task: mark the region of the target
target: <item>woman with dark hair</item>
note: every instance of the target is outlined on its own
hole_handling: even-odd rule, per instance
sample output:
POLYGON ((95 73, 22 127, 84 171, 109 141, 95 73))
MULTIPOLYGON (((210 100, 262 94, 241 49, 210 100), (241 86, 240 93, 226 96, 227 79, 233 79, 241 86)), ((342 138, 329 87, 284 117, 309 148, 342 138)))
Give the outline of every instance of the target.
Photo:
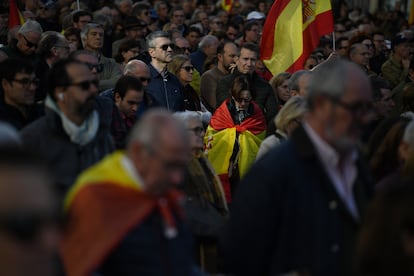
POLYGON ((130 59, 136 56, 140 53, 140 46, 139 42, 138 42, 133 39, 129 39, 122 42, 119 46, 118 51, 114 58, 120 67, 120 68, 122 72, 124 68, 127 63, 128 63, 130 59))
POLYGON ((260 145, 265 136, 266 130, 266 120, 260 108, 252 99, 251 89, 247 77, 243 75, 235 77, 230 90, 231 96, 219 106, 212 117, 205 136, 205 140, 207 155, 215 170, 221 179, 225 193, 227 202, 230 203, 240 178, 245 174, 254 161, 260 145))

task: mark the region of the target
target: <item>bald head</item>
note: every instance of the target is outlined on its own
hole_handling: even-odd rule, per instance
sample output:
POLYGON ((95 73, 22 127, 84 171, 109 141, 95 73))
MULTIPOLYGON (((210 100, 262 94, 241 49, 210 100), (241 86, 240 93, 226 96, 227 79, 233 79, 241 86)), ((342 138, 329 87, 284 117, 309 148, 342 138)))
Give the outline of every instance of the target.
POLYGON ((125 66, 124 71, 124 75, 134 76, 135 77, 140 79, 144 87, 148 85, 151 78, 150 72, 149 68, 146 63, 140 60, 130 60, 125 66))

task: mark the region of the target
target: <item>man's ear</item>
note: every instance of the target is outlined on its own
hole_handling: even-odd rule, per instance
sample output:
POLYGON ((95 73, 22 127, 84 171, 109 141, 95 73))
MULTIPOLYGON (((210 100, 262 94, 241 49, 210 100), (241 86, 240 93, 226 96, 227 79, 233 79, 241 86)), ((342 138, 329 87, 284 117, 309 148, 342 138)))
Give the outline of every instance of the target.
POLYGON ((117 105, 118 104, 122 101, 122 99, 119 93, 117 92, 115 92, 114 95, 114 101, 117 105))
POLYGON ((148 52, 151 57, 155 57, 154 56, 155 49, 153 48, 148 48, 148 52))
POLYGON ((1 80, 1 85, 3 89, 3 90, 10 86, 10 82, 4 78, 1 80))

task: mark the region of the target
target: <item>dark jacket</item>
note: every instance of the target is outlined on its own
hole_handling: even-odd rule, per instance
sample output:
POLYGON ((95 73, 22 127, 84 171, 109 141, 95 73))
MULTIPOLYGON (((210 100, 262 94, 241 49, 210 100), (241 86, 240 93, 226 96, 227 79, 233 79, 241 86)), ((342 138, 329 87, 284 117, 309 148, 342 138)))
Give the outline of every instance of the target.
POLYGON ((74 184, 76 177, 84 170, 103 158, 104 156, 113 151, 114 147, 113 141, 109 131, 111 122, 112 104, 110 100, 102 97, 98 97, 96 103, 96 109, 99 113, 100 124, 99 129, 94 139, 87 145, 81 146, 70 141, 69 137, 64 130, 59 115, 49 108, 46 109, 46 115, 24 128, 21 133, 23 144, 28 148, 43 155, 50 166, 50 168, 56 179, 55 180, 59 194, 63 197, 72 184, 74 184))
POLYGON ((172 112, 181 111, 185 111, 184 96, 182 90, 183 88, 176 76, 166 71, 164 78, 150 63, 148 66, 150 69, 151 76, 151 80, 149 84, 146 88, 146 90, 154 99, 157 105, 163 106, 172 112))
MULTIPOLYGON (((222 247, 227 268, 236 275, 277 275, 295 271, 319 276, 352 275, 352 262, 354 255, 354 248, 360 223, 354 219, 337 193, 319 159, 312 143, 303 128, 299 127, 288 141, 273 149, 253 166, 239 186, 239 191, 235 198, 228 228, 223 238, 222 247)), ((358 175, 354 187, 354 198, 361 218, 372 191, 372 186, 362 162, 358 159, 357 164, 358 175)))
POLYGON ((8 123, 14 127, 18 130, 22 129, 24 127, 35 120, 44 115, 44 110, 42 104, 35 104, 27 107, 27 115, 25 116, 16 108, 12 106, 7 104, 4 100, 3 93, 0 93, 0 120, 8 123))
MULTIPOLYGON (((274 95, 273 89, 268 82, 263 79, 254 72, 251 76, 248 76, 250 83, 251 90, 253 99, 259 106, 263 112, 265 116, 267 124, 273 124, 273 117, 277 114, 278 108, 277 101, 274 95)), ((232 74, 224 76, 221 80, 218 81, 216 92, 216 101, 217 107, 221 105, 225 100, 232 96, 230 91, 232 83, 236 76, 243 74, 236 69, 232 74)))

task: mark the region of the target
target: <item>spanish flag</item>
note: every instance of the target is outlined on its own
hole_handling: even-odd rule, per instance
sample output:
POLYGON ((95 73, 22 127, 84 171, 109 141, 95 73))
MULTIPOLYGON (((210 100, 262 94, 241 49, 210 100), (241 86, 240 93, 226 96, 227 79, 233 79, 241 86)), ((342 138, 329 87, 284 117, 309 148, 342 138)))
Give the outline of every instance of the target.
POLYGON ((230 12, 233 4, 233 0, 222 0, 221 3, 221 5, 222 9, 228 12, 230 12))
POLYGON ((266 66, 273 75, 286 71, 292 73, 303 68, 304 62, 317 46, 319 42, 320 37, 333 32, 333 18, 330 0, 276 0, 270 10, 263 28, 263 34, 261 44, 261 58, 266 66))
POLYGON ((123 164, 125 156, 124 152, 115 152, 88 169, 81 174, 65 199, 65 210, 68 219, 63 233, 63 237, 60 246, 60 251, 67 276, 83 276, 92 275, 100 266, 113 249, 120 243, 127 233, 154 213, 160 213, 166 233, 175 229, 175 220, 173 213, 182 217, 183 211, 179 203, 182 197, 181 193, 173 189, 169 190, 162 198, 155 198, 142 190, 142 186, 125 168, 123 164))
POLYGON ((9 18, 8 25, 9 29, 19 25, 23 25, 24 21, 24 19, 19 10, 18 9, 17 5, 15 0, 9 0, 9 18))
POLYGON ((408 22, 410 26, 411 25, 414 24, 414 5, 413 1, 411 1, 411 5, 410 9, 408 22))

